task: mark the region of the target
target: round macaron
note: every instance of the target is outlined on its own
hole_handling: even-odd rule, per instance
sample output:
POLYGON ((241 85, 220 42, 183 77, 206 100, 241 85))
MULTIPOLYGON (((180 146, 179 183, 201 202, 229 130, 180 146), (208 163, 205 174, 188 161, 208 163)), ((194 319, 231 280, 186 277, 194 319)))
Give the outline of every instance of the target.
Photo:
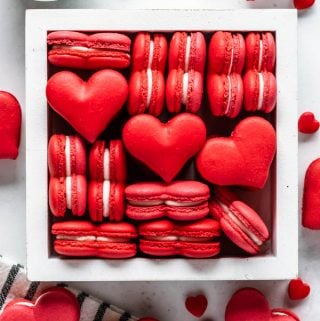
POLYGON ((166 99, 168 111, 172 113, 176 113, 180 112, 184 109, 188 112, 196 113, 199 109, 201 105, 203 90, 203 80, 206 56, 206 45, 204 35, 200 32, 193 32, 189 33, 183 32, 175 32, 170 43, 169 54, 169 72, 166 84, 166 99))
POLYGON ((276 309, 272 309, 271 316, 271 320, 269 321, 300 321, 299 317, 291 311, 287 309, 278 308, 276 309))
POLYGON ((208 53, 208 61, 209 65, 208 70, 209 73, 226 74, 236 73, 241 74, 244 66, 245 58, 245 42, 243 36, 239 33, 235 33, 220 31, 214 33, 210 41, 208 53))
POLYGON ((96 222, 101 222, 104 220, 117 221, 121 221, 123 217, 125 208, 124 190, 124 186, 120 183, 116 183, 106 180, 102 182, 97 182, 93 181, 89 183, 88 192, 88 208, 91 219, 96 222))
POLYGON ((250 254, 255 254, 259 253, 262 246, 269 237, 269 233, 265 224, 257 212, 256 212, 246 204, 238 199, 228 188, 222 187, 216 187, 215 190, 214 195, 209 203, 210 214, 216 219, 220 221, 221 227, 224 233, 238 246, 250 254))
POLYGON ((56 134, 50 137, 48 148, 48 164, 50 175, 54 177, 62 177, 74 175, 85 175, 86 171, 86 155, 85 146, 83 140, 79 136, 71 135, 73 136, 60 135, 56 134))
POLYGON ((136 252, 136 244, 132 242, 137 238, 137 230, 135 226, 127 222, 111 223, 105 223, 97 226, 87 221, 66 221, 53 224, 51 232, 55 237, 54 245, 54 249, 59 255, 86 257, 90 256, 95 257, 118 259, 121 258, 127 258, 135 256, 136 252))
POLYGON ((89 158, 89 165, 90 179, 101 182, 105 180, 109 180, 113 182, 126 182, 126 157, 124 148, 123 144, 121 140, 111 140, 108 149, 106 142, 101 140, 97 140, 93 145, 90 151, 89 158))
POLYGON ((164 73, 167 55, 167 41, 164 35, 160 34, 152 34, 145 32, 138 34, 135 38, 133 46, 133 60, 129 85, 129 94, 127 107, 130 115, 145 113, 148 113, 157 116, 161 114, 163 108, 164 100, 165 83, 164 78, 164 73))
POLYGON ((73 176, 54 178, 56 177, 50 177, 49 188, 49 204, 51 211, 53 215, 59 217, 63 217, 67 210, 71 210, 71 213, 75 216, 80 216, 84 215, 86 209, 87 195, 87 185, 86 181, 85 176, 81 175, 71 175, 73 176))
POLYGON ((246 70, 266 71, 273 72, 275 64, 276 58, 276 49, 274 37, 271 32, 258 33, 254 32, 250 32, 246 37, 245 44, 246 42, 246 70))
POLYGON ((274 75, 270 72, 259 72, 250 70, 245 74, 243 82, 244 92, 244 106, 245 110, 250 111, 261 111, 266 113, 270 113, 274 109, 276 105, 277 95, 277 88, 276 79, 274 75))
POLYGON ((243 84, 241 76, 238 74, 234 73, 229 75, 224 75, 212 74, 208 75, 207 84, 207 88, 210 107, 211 113, 215 116, 225 116, 230 118, 234 118, 240 113, 242 105, 243 99, 243 84))
POLYGON ((130 52, 131 42, 130 38, 123 34, 117 33, 97 33, 89 35, 88 34, 72 31, 55 31, 48 34, 47 41, 49 46, 48 59, 50 63, 57 66, 81 69, 127 68, 130 63, 130 52))

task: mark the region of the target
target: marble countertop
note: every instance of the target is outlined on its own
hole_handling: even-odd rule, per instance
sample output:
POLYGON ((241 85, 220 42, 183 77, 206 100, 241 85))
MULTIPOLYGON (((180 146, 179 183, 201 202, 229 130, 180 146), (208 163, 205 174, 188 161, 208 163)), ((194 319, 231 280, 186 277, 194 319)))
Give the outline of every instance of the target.
MULTIPOLYGON (((235 290, 244 286, 257 287, 265 293, 273 307, 290 307, 300 316, 301 320, 317 320, 317 316, 320 311, 319 301, 320 283, 319 275, 320 261, 319 249, 320 232, 301 229, 299 248, 299 275, 312 285, 312 292, 310 297, 303 301, 296 303, 289 302, 286 293, 287 281, 207 282, 107 282, 75 283, 76 286, 128 310, 138 316, 153 315, 162 320, 182 320, 186 321, 195 319, 184 309, 184 298, 191 293, 204 292, 210 303, 202 321, 224 321, 224 308, 230 296, 235 290)), ((24 19, 25 9, 42 8, 96 8, 119 9, 176 8, 292 8, 291 0, 259 0, 252 2, 241 0, 230 0, 226 1, 216 0, 120 0, 62 0, 51 2, 38 2, 30 0, 0 0, 0 32, 1 36, 0 55, 0 89, 14 93, 24 107, 24 78, 25 74, 24 57, 24 19)), ((0 160, 0 253, 22 263, 26 263, 25 206, 25 138, 23 132, 20 155, 17 161, 0 160)), ((316 77, 320 72, 320 61, 316 59, 320 46, 318 31, 320 31, 320 1, 311 10, 299 13, 298 32, 298 49, 299 113, 309 110, 320 116, 320 84, 316 77)), ((299 137, 299 176, 300 198, 305 169, 311 161, 320 155, 319 133, 309 137, 299 137)))

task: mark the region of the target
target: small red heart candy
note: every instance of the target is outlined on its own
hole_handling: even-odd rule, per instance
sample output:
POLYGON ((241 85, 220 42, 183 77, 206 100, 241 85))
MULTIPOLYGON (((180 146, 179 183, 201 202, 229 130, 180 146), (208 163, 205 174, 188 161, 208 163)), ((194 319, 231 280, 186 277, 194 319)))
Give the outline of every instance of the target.
POLYGON ((301 9, 306 9, 314 5, 315 1, 316 0, 294 0, 294 4, 295 8, 300 10, 301 9))
POLYGON ((0 159, 16 159, 18 155, 19 151, 20 138, 21 126, 21 109, 19 103, 15 97, 8 92, 0 91, 0 155, 0 159))
POLYGON ((129 153, 147 166, 154 172, 158 174, 165 182, 170 182, 179 172, 188 160, 198 152, 204 144, 206 139, 206 128, 204 123, 200 117, 189 113, 181 113, 168 121, 167 123, 163 123, 157 118, 151 115, 143 114, 135 116, 129 119, 123 130, 123 141, 129 153))
POLYGON ((299 117, 298 124, 298 128, 301 133, 310 134, 314 133, 315 132, 319 129, 319 123, 315 118, 314 114, 311 112, 305 112, 299 117))
POLYGON ((79 321, 80 315, 80 309, 78 301, 71 292, 63 288, 54 287, 49 289, 42 293, 34 303, 24 299, 16 299, 6 305, 0 317, 0 321, 15 321, 19 320, 28 321, 79 321))
POLYGON ((88 81, 83 81, 79 76, 72 72, 66 71, 62 71, 55 74, 50 78, 47 84, 46 91, 48 102, 52 108, 74 127, 74 129, 84 137, 88 142, 93 143, 96 139, 105 129, 121 109, 126 100, 128 92, 128 87, 127 82, 122 74, 114 70, 105 69, 95 73, 90 77, 88 81))
POLYGON ((207 298, 203 295, 201 294, 194 297, 190 296, 186 299, 185 304, 187 310, 193 315, 197 317, 201 317, 203 315, 207 308, 208 303, 207 298))
POLYGON ((289 282, 288 289, 288 294, 290 299, 293 300, 301 300, 307 297, 310 293, 310 288, 309 284, 305 283, 302 279, 298 278, 299 279, 294 279, 289 282))

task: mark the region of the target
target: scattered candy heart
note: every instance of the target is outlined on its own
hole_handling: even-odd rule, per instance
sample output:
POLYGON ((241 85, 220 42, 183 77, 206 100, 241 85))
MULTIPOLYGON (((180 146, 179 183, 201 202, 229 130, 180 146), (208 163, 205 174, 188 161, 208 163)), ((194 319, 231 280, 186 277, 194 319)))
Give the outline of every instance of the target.
POLYGON ((201 294, 194 297, 190 296, 186 299, 185 304, 187 310, 193 315, 197 317, 201 317, 203 315, 207 308, 208 303, 207 298, 203 295, 201 294))
POLYGON ((0 321, 15 321, 19 320, 28 321, 79 321, 80 315, 80 309, 79 304, 75 296, 69 291, 63 288, 56 287, 48 289, 42 293, 34 303, 24 299, 16 299, 12 301, 7 305, 5 307, 0 317, 0 321))
POLYGON ((315 1, 316 0, 294 0, 294 5, 296 9, 305 9, 309 8, 314 5, 315 1))
POLYGON ((314 133, 315 132, 319 129, 319 121, 315 119, 315 117, 313 113, 311 112, 305 112, 299 117, 298 124, 298 128, 301 133, 310 134, 314 133))
POLYGON ((0 91, 0 155, 0 159, 16 159, 18 155, 19 151, 20 138, 21 124, 21 109, 19 103, 15 97, 8 92, 0 91))
POLYGON ((310 293, 310 288, 309 284, 305 283, 302 279, 298 278, 299 279, 294 279, 289 282, 288 289, 288 294, 291 300, 301 300, 307 297, 310 293))

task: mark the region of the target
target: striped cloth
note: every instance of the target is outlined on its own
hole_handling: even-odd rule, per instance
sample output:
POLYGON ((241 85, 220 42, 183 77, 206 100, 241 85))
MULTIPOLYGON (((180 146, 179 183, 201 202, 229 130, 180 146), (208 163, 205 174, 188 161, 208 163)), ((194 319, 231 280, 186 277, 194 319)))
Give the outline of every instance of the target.
POLYGON ((65 284, 61 284, 38 282, 32 282, 28 281, 23 265, 12 263, 4 259, 0 254, 0 311, 2 310, 6 303, 15 298, 25 298, 29 300, 35 300, 44 289, 56 285, 66 287, 73 293, 75 294, 81 307, 81 312, 80 321, 137 321, 138 319, 127 312, 117 307, 105 302, 103 302, 85 293, 69 287, 65 284))

